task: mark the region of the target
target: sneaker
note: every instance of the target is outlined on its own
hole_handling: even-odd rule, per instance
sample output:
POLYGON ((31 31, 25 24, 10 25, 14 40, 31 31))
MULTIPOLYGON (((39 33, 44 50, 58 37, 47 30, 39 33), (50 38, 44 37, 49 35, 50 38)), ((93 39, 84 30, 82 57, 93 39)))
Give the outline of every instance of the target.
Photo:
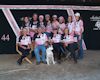
POLYGON ((41 62, 36 62, 36 65, 39 65, 40 63, 41 62))
POLYGON ((41 63, 47 64, 47 62, 45 61, 41 61, 41 63))
POLYGON ((60 64, 61 64, 61 60, 58 60, 57 63, 60 64))
POLYGON ((18 65, 21 65, 22 63, 23 62, 19 59, 17 62, 18 65))
POLYGON ((45 61, 42 63, 47 64, 47 62, 45 61))

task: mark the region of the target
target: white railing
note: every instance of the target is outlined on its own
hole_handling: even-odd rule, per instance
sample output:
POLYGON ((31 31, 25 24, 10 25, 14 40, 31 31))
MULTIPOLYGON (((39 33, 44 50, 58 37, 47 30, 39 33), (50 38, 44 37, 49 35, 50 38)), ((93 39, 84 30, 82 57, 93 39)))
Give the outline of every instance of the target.
POLYGON ((39 9, 42 9, 47 10, 45 9, 55 10, 53 9, 62 10, 66 10, 68 14, 68 15, 72 15, 75 21, 74 11, 72 10, 100 10, 100 6, 70 6, 56 5, 0 5, 0 10, 1 8, 6 18, 10 25, 16 36, 16 38, 19 34, 20 30, 16 21, 14 18, 14 17, 11 12, 10 10, 15 9, 20 9, 18 10, 25 9, 37 9, 35 10, 39 9))

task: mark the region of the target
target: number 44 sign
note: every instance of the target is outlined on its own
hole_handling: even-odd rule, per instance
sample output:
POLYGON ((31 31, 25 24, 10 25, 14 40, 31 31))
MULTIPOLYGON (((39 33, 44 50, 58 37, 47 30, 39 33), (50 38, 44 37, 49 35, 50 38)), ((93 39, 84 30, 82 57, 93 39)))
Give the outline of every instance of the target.
POLYGON ((5 35, 7 34, 3 34, 1 38, 2 41, 9 41, 10 39, 10 38, 9 34, 5 35))

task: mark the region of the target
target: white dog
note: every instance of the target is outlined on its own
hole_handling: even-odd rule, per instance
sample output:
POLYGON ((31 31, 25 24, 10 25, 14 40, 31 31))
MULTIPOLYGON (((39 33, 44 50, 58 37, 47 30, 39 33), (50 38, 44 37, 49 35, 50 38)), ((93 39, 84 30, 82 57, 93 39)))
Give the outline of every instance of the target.
POLYGON ((53 50, 53 46, 52 45, 50 46, 46 49, 46 60, 48 65, 50 65, 50 63, 56 64, 55 63, 54 58, 52 50, 53 50))

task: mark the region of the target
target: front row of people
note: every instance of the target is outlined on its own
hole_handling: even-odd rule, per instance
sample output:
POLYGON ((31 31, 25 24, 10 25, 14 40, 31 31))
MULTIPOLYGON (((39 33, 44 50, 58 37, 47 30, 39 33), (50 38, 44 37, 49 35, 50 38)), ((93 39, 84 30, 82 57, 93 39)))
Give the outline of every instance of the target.
MULTIPOLYGON (((73 36, 75 35, 71 35, 70 36, 69 31, 67 27, 64 31, 64 34, 59 34, 57 29, 54 29, 50 37, 47 37, 47 36, 43 31, 42 27, 40 27, 36 30, 38 30, 36 34, 34 36, 32 40, 33 43, 34 43, 33 47, 34 45, 34 52, 36 59, 36 63, 37 65, 41 63, 41 62, 45 64, 46 64, 46 48, 47 44, 46 43, 47 41, 52 45, 54 49, 53 51, 54 59, 57 63, 61 63, 61 56, 63 53, 62 48, 63 50, 63 48, 67 50, 72 54, 70 55, 74 62, 77 63, 77 56, 75 52, 78 48, 77 37, 73 36), (40 56, 40 52, 41 50, 41 54, 40 56)), ((22 34, 19 38, 18 45, 19 45, 19 49, 22 53, 21 57, 20 57, 17 62, 20 66, 22 64, 22 60, 26 57, 27 57, 31 48, 30 44, 31 46, 32 42, 31 44, 31 39, 29 35, 27 35, 27 30, 28 29, 24 28, 23 27, 22 34)), ((67 52, 66 53, 67 55, 67 52)))

